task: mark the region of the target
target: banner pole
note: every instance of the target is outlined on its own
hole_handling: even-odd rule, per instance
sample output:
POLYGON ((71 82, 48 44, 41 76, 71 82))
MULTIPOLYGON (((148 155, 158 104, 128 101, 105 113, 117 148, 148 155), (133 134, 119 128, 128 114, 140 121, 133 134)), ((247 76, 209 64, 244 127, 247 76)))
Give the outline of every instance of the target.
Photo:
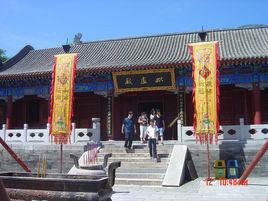
POLYGON ((210 180, 210 160, 209 147, 209 143, 207 140, 207 168, 208 180, 210 180))
MULTIPOLYGON (((207 145, 206 150, 207 148, 207 172, 208 180, 210 180, 210 161, 209 146, 209 137, 210 139, 209 132, 209 122, 207 128, 208 133, 206 133, 205 141, 207 145)), ((206 77, 205 79, 205 91, 206 97, 205 95, 206 99, 206 110, 208 116, 208 103, 207 90, 207 86, 206 77)))
POLYGON ((63 145, 61 142, 60 149, 60 173, 63 173, 63 145))

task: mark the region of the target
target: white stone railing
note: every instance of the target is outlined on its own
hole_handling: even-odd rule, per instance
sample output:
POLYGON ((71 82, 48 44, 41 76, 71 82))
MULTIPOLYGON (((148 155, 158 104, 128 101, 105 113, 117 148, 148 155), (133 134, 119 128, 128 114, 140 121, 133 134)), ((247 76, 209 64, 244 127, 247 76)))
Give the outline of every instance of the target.
MULTIPOLYGON (((28 125, 24 123, 23 129, 6 129, 6 125, 4 123, 2 126, 2 130, 0 130, 0 137, 6 141, 8 143, 43 143, 47 144, 52 143, 50 140, 49 132, 50 128, 50 124, 47 124, 47 128, 43 129, 28 129, 28 125)), ((98 142, 100 141, 100 119, 98 118, 92 118, 93 127, 91 128, 75 128, 75 123, 72 123, 72 130, 70 138, 71 142, 71 144, 83 143, 87 142, 91 140, 98 142)))
POLYGON ((47 128, 45 129, 28 129, 27 126, 29 125, 25 124, 24 126, 26 126, 27 139, 26 142, 36 142, 36 143, 40 142, 49 143, 49 136, 50 124, 47 124, 47 128))
MULTIPOLYGON (((3 133, 5 137, 6 138, 4 138, 6 142, 12 142, 10 141, 17 142, 26 142, 26 138, 27 138, 26 134, 25 129, 12 129, 14 130, 9 129, 5 130, 3 129, 3 133)), ((3 125, 3 127, 4 129, 5 125, 3 125)))
MULTIPOLYGON (((220 131, 218 136, 218 140, 221 141, 235 140, 238 141, 257 140, 261 140, 268 139, 268 124, 252 125, 246 125, 244 124, 244 120, 242 117, 240 120, 240 124, 238 125, 232 125, 220 126, 220 131)), ((177 121, 178 135, 178 141, 182 142, 187 141, 194 141, 195 139, 193 126, 184 126, 182 125, 180 120, 177 121)))
POLYGON ((72 127, 72 137, 74 137, 70 140, 74 143, 85 142, 87 142, 89 141, 89 138, 94 141, 97 142, 101 141, 100 140, 100 119, 98 118, 92 118, 92 122, 93 124, 92 128, 75 128, 75 124, 73 122, 72 127))

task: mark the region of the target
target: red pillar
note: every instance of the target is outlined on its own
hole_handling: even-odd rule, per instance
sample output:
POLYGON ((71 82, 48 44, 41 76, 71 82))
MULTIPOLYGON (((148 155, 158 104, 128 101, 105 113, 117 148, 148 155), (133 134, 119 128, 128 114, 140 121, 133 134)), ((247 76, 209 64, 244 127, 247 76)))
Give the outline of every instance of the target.
POLYGON ((47 123, 50 123, 50 119, 51 121, 50 116, 50 97, 49 97, 47 105, 48 111, 47 119, 47 123))
POLYGON ((7 104, 7 108, 6 123, 6 128, 9 129, 11 128, 12 122, 12 115, 13 105, 12 96, 8 96, 7 104))
MULTIPOLYGON (((112 140, 114 139, 113 134, 114 133, 113 130, 114 125, 113 127, 114 111, 113 112, 114 104, 114 100, 113 102, 114 97, 110 96, 107 97, 106 105, 107 103, 106 114, 106 127, 107 131, 106 134, 107 132, 106 140, 112 140)), ((104 118, 105 120, 105 117, 104 118)))
POLYGON ((262 116, 261 111, 261 93, 260 88, 258 83, 253 83, 253 108, 254 122, 252 123, 257 124, 261 124, 261 114, 262 116))
POLYGON ((116 133, 118 132, 117 127, 117 119, 118 117, 116 116, 117 112, 118 102, 118 97, 114 97, 113 95, 112 100, 112 108, 111 110, 112 114, 111 116, 112 120, 111 124, 112 128, 112 132, 111 135, 107 136, 107 139, 110 140, 115 140, 116 133))
POLYGON ((121 132, 121 128, 122 124, 121 119, 121 112, 123 105, 122 106, 122 101, 121 97, 113 97, 112 112, 112 136, 108 139, 113 140, 122 140, 124 135, 121 132))

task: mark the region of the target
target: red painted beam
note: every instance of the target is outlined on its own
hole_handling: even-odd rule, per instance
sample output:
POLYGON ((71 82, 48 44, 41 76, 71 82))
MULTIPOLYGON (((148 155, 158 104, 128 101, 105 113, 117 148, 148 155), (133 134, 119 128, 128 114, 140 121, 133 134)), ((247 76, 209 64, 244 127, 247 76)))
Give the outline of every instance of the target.
POLYGON ((25 161, 22 161, 12 149, 6 144, 4 140, 0 137, 0 142, 2 145, 8 152, 18 163, 26 172, 31 172, 31 171, 28 167, 24 162, 25 161))
POLYGON ((243 183, 243 181, 245 181, 251 172, 257 164, 263 155, 264 155, 268 148, 268 140, 266 140, 266 141, 259 151, 257 153, 254 158, 244 172, 241 177, 240 176, 239 182, 243 183))
POLYGON ((12 113, 13 107, 12 96, 8 96, 7 107, 6 123, 6 128, 9 129, 11 128, 12 122, 12 113))

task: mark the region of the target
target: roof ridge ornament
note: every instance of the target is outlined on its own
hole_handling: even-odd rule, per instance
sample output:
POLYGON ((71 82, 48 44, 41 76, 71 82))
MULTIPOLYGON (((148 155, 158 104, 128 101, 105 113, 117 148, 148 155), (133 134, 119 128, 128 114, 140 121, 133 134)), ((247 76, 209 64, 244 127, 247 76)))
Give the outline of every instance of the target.
POLYGON ((82 39, 82 33, 77 33, 74 38, 73 41, 74 45, 77 45, 82 44, 81 37, 82 39))

